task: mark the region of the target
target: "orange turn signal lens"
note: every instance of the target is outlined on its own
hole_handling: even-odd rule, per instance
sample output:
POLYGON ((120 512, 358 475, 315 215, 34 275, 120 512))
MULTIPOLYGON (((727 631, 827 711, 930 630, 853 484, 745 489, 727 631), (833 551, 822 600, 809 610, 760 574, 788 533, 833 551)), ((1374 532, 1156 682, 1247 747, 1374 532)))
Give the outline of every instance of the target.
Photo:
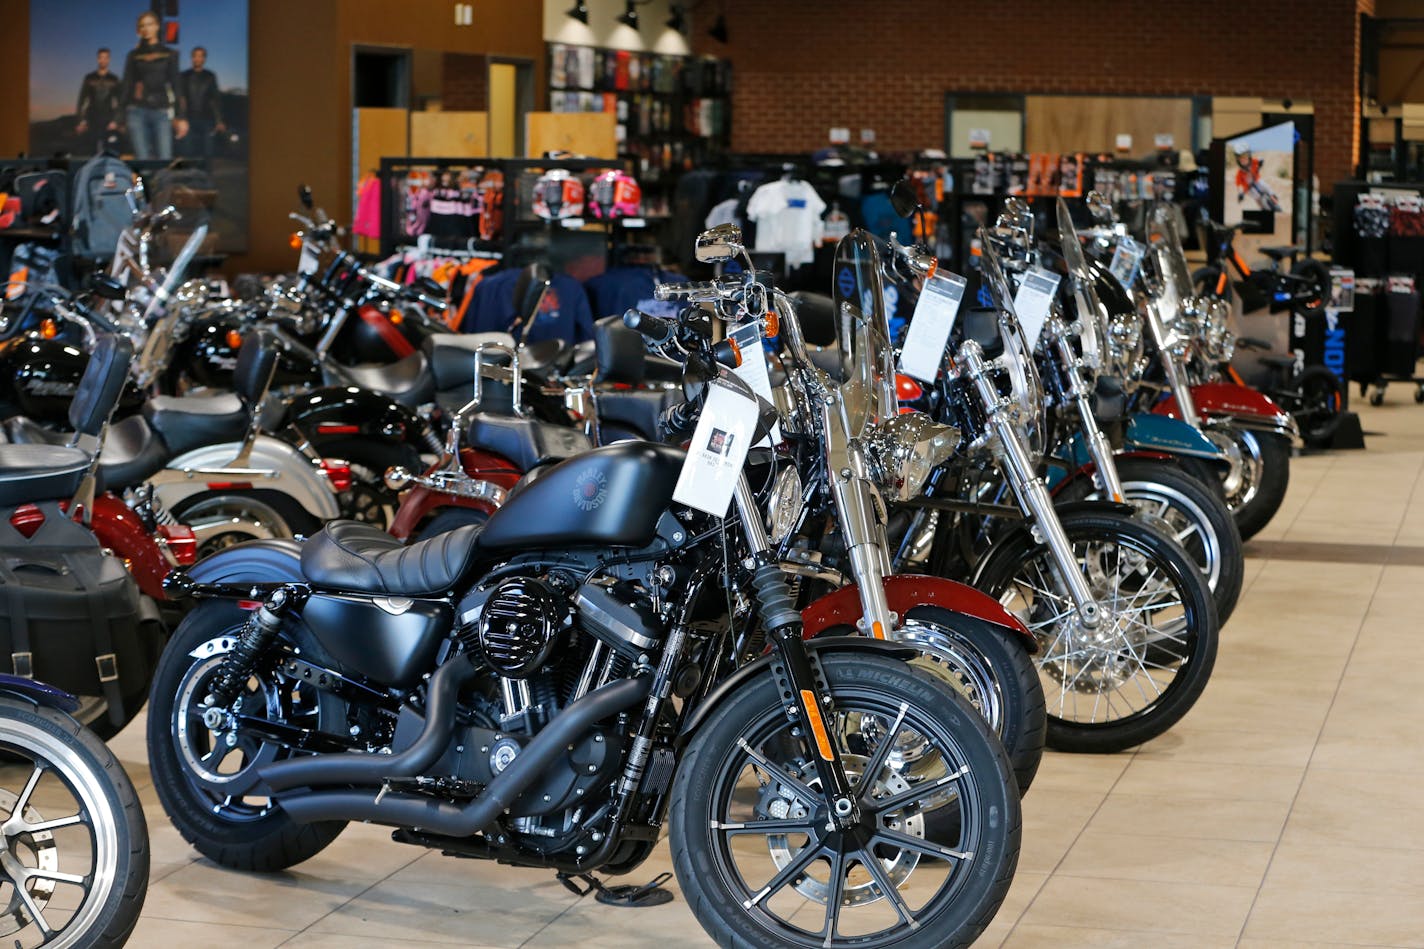
POLYGON ((289 239, 289 245, 292 249, 297 250, 301 249, 303 242, 302 235, 298 232, 294 232, 289 239))
POLYGON ((46 318, 41 322, 40 333, 41 338, 46 339, 53 339, 59 334, 59 328, 57 322, 52 318, 46 318))
POLYGON ((768 309, 768 311, 763 321, 763 334, 765 338, 771 339, 779 336, 779 312, 773 307, 768 309))
POLYGON ((403 312, 397 309, 392 309, 388 315, 390 322, 395 325, 399 325, 403 322, 404 318, 403 312))
POLYGON ((743 361, 743 354, 740 346, 735 339, 728 337, 725 340, 733 356, 734 364, 731 368, 739 368, 743 361))
POLYGON ((238 329, 228 329, 225 335, 225 342, 230 349, 237 350, 241 348, 242 344, 242 335, 238 329))

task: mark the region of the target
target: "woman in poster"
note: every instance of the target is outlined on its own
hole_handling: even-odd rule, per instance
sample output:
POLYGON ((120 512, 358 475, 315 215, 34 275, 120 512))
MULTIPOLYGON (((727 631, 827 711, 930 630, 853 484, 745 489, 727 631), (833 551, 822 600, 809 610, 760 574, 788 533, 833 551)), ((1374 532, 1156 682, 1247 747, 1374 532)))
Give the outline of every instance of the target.
POLYGON ((138 44, 127 53, 120 90, 120 102, 137 159, 160 159, 166 161, 172 158, 174 137, 181 138, 187 133, 186 108, 179 84, 178 52, 159 41, 160 21, 153 11, 144 11, 137 19, 138 44))

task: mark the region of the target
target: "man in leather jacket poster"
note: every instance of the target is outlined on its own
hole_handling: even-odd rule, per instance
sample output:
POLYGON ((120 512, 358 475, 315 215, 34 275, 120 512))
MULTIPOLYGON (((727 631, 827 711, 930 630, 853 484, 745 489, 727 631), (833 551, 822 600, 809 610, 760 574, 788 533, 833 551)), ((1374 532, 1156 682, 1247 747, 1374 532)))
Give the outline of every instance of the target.
POLYGON ((96 69, 85 75, 81 85, 75 110, 77 120, 75 132, 81 143, 79 150, 81 154, 92 154, 101 150, 118 128, 118 95, 119 77, 110 71, 111 52, 108 47, 100 47, 96 55, 96 69))

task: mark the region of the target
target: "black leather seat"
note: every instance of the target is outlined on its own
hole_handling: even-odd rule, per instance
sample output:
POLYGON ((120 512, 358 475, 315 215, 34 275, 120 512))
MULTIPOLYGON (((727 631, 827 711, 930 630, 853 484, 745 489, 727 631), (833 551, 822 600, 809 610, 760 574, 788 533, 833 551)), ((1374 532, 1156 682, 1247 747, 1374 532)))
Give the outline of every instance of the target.
POLYGON ((1284 259, 1298 255, 1302 249, 1299 245, 1281 245, 1283 246, 1264 247, 1260 248, 1261 253, 1273 260, 1279 262, 1284 259))
POLYGON ((339 372, 345 379, 328 379, 334 384, 345 382, 382 394, 403 405, 412 408, 431 402, 435 393, 435 380, 424 354, 418 351, 393 363, 373 366, 342 367, 339 372))
POLYGON ((44 444, 0 444, 0 507, 11 507, 34 502, 67 499, 75 494, 81 483, 89 462, 89 457, 82 449, 44 444))
POLYGON ((502 456, 526 472, 541 463, 561 460, 587 451, 592 447, 583 432, 568 427, 515 416, 506 416, 478 413, 472 418, 467 431, 466 444, 473 448, 502 456))
POLYGON ((419 596, 442 593, 465 585, 479 562, 478 537, 483 525, 462 527, 407 546, 381 529, 361 522, 338 520, 329 523, 302 546, 301 564, 304 575, 315 586, 344 591, 394 596, 419 596))
MULTIPOLYGON (((441 391, 473 385, 475 351, 481 344, 494 343, 514 348, 514 339, 508 333, 489 332, 485 333, 457 334, 443 333, 428 336, 422 346, 432 373, 436 390, 441 391)), ((493 364, 506 365, 509 360, 498 352, 486 352, 484 358, 493 364)))
MULTIPOLYGON (((638 438, 658 441, 661 436, 659 422, 664 409, 683 400, 683 392, 679 389, 653 390, 639 389, 599 391, 598 396, 598 408, 600 423, 605 426, 614 426, 629 430, 638 438)), ((606 428, 600 433, 605 444, 617 438, 620 433, 606 428)))
POLYGON ((110 426, 99 460, 99 474, 106 489, 118 491, 140 484, 162 469, 174 455, 142 415, 134 415, 110 426))
POLYGON ((175 457, 197 447, 239 440, 245 435, 248 424, 248 415, 241 398, 235 394, 223 394, 179 397, 157 396, 150 398, 143 408, 143 415, 175 457))
POLYGON ((6 442, 13 444, 36 444, 61 446, 68 445, 73 435, 48 429, 26 416, 16 416, 6 420, 3 424, 6 442))

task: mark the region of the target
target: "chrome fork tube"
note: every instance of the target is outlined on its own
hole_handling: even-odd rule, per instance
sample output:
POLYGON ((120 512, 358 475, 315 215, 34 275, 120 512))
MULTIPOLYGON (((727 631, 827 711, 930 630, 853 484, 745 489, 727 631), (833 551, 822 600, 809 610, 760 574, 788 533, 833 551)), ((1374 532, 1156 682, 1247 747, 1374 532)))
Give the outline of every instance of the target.
POLYGON ((1124 493, 1110 444, 1093 413, 1089 393, 1078 372, 1077 359, 1067 339, 1061 336, 1056 341, 1056 346, 1070 392, 1080 419, 1080 426, 1086 440, 1088 450, 1096 469, 1100 488, 1112 501, 1120 503, 1124 500, 1124 493))
POLYGON ((862 631, 878 639, 886 639, 898 624, 897 618, 890 610, 884 588, 885 577, 890 571, 883 529, 878 530, 872 493, 873 489, 865 480, 846 470, 831 473, 831 491, 838 512, 843 538, 850 558, 852 575, 857 585, 862 606, 862 631))
POLYGON ((1008 404, 1002 404, 998 392, 986 372, 986 365, 978 346, 970 342, 961 347, 961 361, 977 389, 988 414, 1004 469, 1020 503, 1049 550, 1064 585, 1077 610, 1080 621, 1086 626, 1096 626, 1100 617, 1099 607, 1075 558, 1044 481, 1036 473, 1029 454, 1014 423, 1006 415, 1008 404))

